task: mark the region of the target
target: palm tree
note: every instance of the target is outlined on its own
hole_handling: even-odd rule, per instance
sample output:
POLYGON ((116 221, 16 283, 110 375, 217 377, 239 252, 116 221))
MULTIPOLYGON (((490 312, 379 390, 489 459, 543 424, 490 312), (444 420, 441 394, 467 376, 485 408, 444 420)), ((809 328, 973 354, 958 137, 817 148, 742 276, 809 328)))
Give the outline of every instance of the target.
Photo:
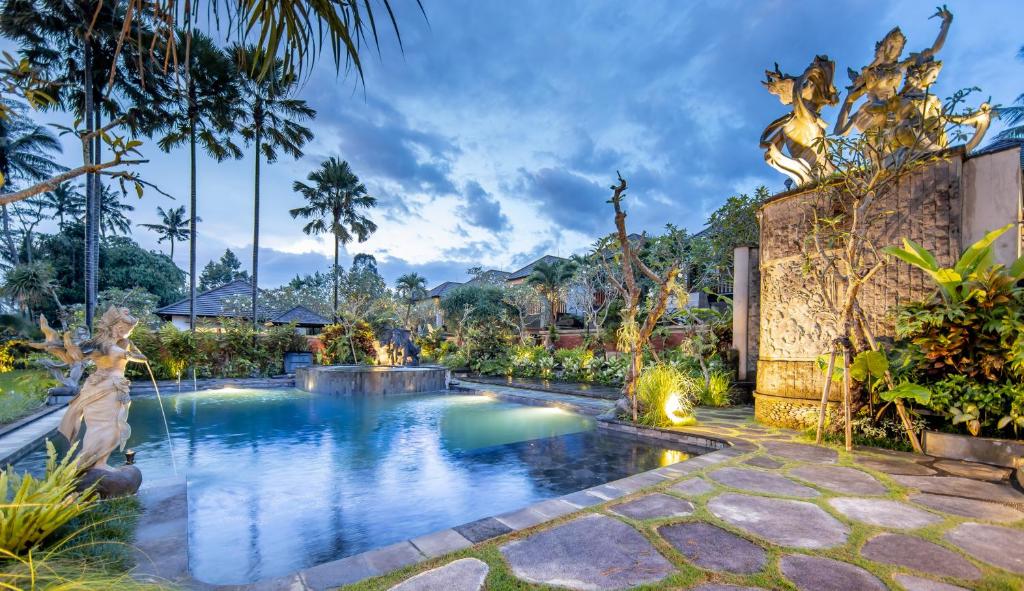
POLYGON ((311 130, 301 125, 298 121, 312 119, 317 114, 305 101, 291 97, 299 81, 293 74, 287 74, 284 62, 272 55, 266 55, 254 48, 236 45, 232 50, 238 69, 242 104, 247 108, 240 120, 239 128, 243 138, 254 146, 255 163, 254 176, 254 220, 253 231, 251 319, 255 329, 257 323, 259 224, 260 212, 260 158, 265 158, 268 164, 275 162, 280 150, 297 159, 302 156, 301 147, 313 137, 311 130))
POLYGON ((107 235, 131 234, 131 222, 127 214, 135 210, 134 206, 124 201, 125 194, 114 191, 101 184, 98 194, 100 194, 99 205, 100 216, 98 222, 100 237, 105 239, 107 235))
POLYGON ((537 288, 548 304, 552 324, 557 323, 558 313, 558 305, 564 285, 571 279, 574 270, 572 264, 567 261, 556 260, 552 261, 542 261, 534 265, 532 272, 527 278, 527 283, 537 288))
POLYGON ((415 272, 401 275, 396 282, 396 289, 400 297, 406 302, 405 325, 408 329, 412 306, 415 302, 425 297, 426 293, 426 278, 415 272))
POLYGON ((322 163, 320 168, 307 175, 308 184, 298 181, 294 182, 293 189, 304 197, 308 204, 302 207, 291 209, 290 213, 293 218, 311 219, 302 229, 307 235, 333 234, 334 244, 333 287, 335 318, 337 318, 338 292, 339 246, 348 244, 354 239, 363 242, 377 229, 376 224, 368 218, 358 213, 357 209, 376 206, 376 198, 367 194, 366 188, 352 171, 348 163, 333 157, 322 163))
MULTIPOLYGON (((165 152, 186 143, 190 146, 190 213, 188 234, 189 246, 189 272, 190 330, 196 330, 195 301, 197 286, 196 226, 201 219, 197 217, 197 176, 196 145, 201 144, 206 153, 218 162, 242 157, 242 151, 233 141, 231 135, 235 128, 235 119, 240 116, 237 74, 230 56, 216 45, 210 37, 190 28, 188 32, 180 35, 180 43, 189 47, 189 62, 184 65, 185 86, 182 92, 177 93, 178 108, 174 113, 170 130, 158 143, 165 152)), ((174 239, 171 239, 172 258, 174 239)))
MULTIPOLYGON (((999 133, 997 137, 999 139, 1024 140, 1024 94, 1020 94, 1015 101, 1015 106, 999 108, 999 115, 1008 127, 999 133)), ((1019 58, 1024 59, 1024 46, 1022 46, 1018 54, 1019 58)))
POLYGON ((19 307, 26 317, 31 317, 31 306, 41 303, 46 299, 52 298, 56 304, 58 311, 63 310, 56 293, 56 285, 54 281, 54 268, 47 262, 36 262, 23 264, 16 266, 7 273, 3 284, 0 288, 4 295, 18 302, 19 307))
POLYGON ((140 226, 153 231, 159 235, 158 243, 168 240, 170 244, 170 259, 174 261, 174 246, 176 241, 184 241, 190 238, 190 230, 195 227, 191 219, 185 219, 187 209, 183 206, 166 211, 158 206, 157 213, 161 220, 159 224, 139 224, 140 226))
POLYGON ((81 217, 84 212, 84 197, 77 191, 78 187, 69 182, 65 182, 58 185, 52 190, 42 194, 40 198, 44 208, 52 213, 58 220, 58 229, 63 230, 66 225, 66 220, 73 220, 81 217))
MULTIPOLYGON (((0 188, 0 192, 6 192, 20 181, 33 182, 45 178, 54 171, 62 168, 50 158, 52 153, 61 151, 61 147, 56 137, 42 126, 37 125, 24 115, 24 106, 10 101, 4 101, 9 115, 0 119, 0 178, 4 184, 0 188)), ((14 239, 8 206, 4 204, 0 210, 0 216, 6 250, 6 258, 14 265, 20 264, 20 255, 14 239)))

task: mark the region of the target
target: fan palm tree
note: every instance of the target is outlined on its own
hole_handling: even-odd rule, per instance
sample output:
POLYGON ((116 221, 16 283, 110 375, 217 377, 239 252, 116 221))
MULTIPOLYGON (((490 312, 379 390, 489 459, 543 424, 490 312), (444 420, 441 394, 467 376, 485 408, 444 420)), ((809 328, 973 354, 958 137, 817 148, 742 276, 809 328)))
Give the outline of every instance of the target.
MULTIPOLYGON (((56 137, 42 126, 37 125, 25 116, 23 105, 5 100, 8 113, 7 118, 0 118, 0 183, 0 192, 7 192, 9 188, 22 181, 32 182, 45 178, 61 167, 50 158, 52 153, 61 152, 61 147, 56 137)), ((8 206, 4 204, 0 210, 0 217, 6 250, 6 258, 14 265, 20 264, 20 255, 12 230, 8 206)))
POLYGON ((279 150, 297 159, 302 156, 301 147, 313 137, 312 131, 298 122, 314 118, 317 113, 302 100, 290 97, 297 87, 298 80, 294 75, 286 73, 285 63, 272 55, 266 55, 255 48, 236 45, 232 50, 237 66, 241 97, 245 110, 240 122, 239 129, 244 139, 254 146, 255 163, 254 176, 254 221, 253 230, 251 319, 255 329, 257 322, 259 225, 260 213, 260 160, 264 157, 269 165, 277 160, 279 150))
MULTIPOLYGON (((158 143, 165 152, 188 143, 190 155, 190 211, 188 236, 189 244, 189 273, 190 329, 194 331, 196 323, 195 304, 197 285, 196 225, 201 219, 197 217, 197 171, 196 148, 199 143, 207 154, 218 162, 242 157, 242 150, 233 142, 232 133, 235 129, 235 120, 240 116, 238 83, 234 64, 228 54, 219 48, 209 36, 190 29, 185 33, 179 34, 179 43, 189 46, 189 61, 184 66, 185 85, 176 95, 178 107, 174 112, 170 130, 158 143)), ((174 239, 171 243, 172 259, 174 239)))
POLYGON ((191 219, 185 219, 186 207, 182 206, 166 211, 158 205, 157 212, 161 221, 157 224, 139 224, 140 226, 153 231, 161 237, 156 241, 160 243, 166 240, 170 242, 170 259, 174 261, 174 246, 176 241, 184 241, 189 239, 191 230, 194 226, 191 219))
POLYGON ((40 199, 45 209, 58 219, 58 229, 63 230, 68 220, 74 220, 80 218, 84 212, 84 197, 77 191, 78 187, 69 182, 59 183, 53 190, 42 194, 40 199))
POLYGON ((425 297, 427 292, 426 287, 426 278, 415 272, 401 275, 396 282, 396 289, 400 297, 406 302, 405 325, 408 329, 411 313, 411 308, 415 302, 425 297))
MULTIPOLYGON (((1005 139, 1020 140, 1024 139, 1024 93, 1016 98, 1014 106, 999 108, 999 116, 1008 127, 1000 132, 997 137, 999 139, 1005 139)), ((1024 59, 1024 46, 1022 46, 1018 54, 1019 58, 1024 59)))
POLYGON ((363 242, 377 229, 376 224, 357 210, 376 206, 376 198, 368 194, 366 188, 352 171, 348 163, 333 157, 322 163, 320 168, 307 175, 308 184, 297 180, 292 188, 306 199, 308 205, 290 210, 291 217, 311 220, 302 229, 308 235, 332 234, 334 238, 334 263, 332 273, 334 280, 333 290, 335 317, 337 319, 338 293, 339 246, 348 244, 354 239, 363 242))
POLYGON ((566 261, 556 260, 552 261, 541 261, 535 264, 531 273, 527 278, 527 283, 537 288, 548 304, 549 311, 552 324, 557 323, 558 313, 558 306, 564 286, 571 278, 574 271, 572 263, 566 261))

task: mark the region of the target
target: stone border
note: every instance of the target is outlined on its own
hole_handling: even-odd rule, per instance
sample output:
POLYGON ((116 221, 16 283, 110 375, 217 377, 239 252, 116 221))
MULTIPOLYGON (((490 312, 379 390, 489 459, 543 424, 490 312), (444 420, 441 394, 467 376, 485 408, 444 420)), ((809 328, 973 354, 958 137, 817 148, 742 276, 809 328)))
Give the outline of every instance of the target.
POLYGON ((53 436, 56 432, 65 410, 65 405, 54 407, 50 410, 25 417, 25 420, 0 435, 0 468, 16 462, 33 451, 45 440, 53 436))
POLYGON ((41 408, 10 423, 0 426, 0 439, 8 434, 49 414, 55 412, 64 406, 63 404, 53 405, 44 404, 41 408))

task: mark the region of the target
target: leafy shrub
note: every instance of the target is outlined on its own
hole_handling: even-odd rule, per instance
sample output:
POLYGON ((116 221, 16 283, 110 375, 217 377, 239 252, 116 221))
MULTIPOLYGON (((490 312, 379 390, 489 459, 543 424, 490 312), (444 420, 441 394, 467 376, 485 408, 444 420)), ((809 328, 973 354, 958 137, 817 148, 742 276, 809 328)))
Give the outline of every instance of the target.
POLYGON ((588 382, 593 381, 595 374, 595 352, 583 346, 569 349, 560 349, 555 352, 555 362, 562 367, 562 377, 567 380, 575 381, 588 382))
POLYGON ((350 326, 343 324, 334 324, 326 326, 320 334, 320 338, 324 345, 323 361, 327 364, 373 363, 376 359, 376 338, 372 326, 364 321, 357 321, 350 326), (353 358, 353 348, 355 353, 355 358, 353 358))
POLYGON ((704 406, 722 407, 728 406, 731 402, 732 373, 723 369, 713 369, 710 374, 710 378, 706 386, 704 383, 699 383, 699 392, 700 404, 704 406))
POLYGON ((11 468, 0 472, 0 547, 16 555, 21 555, 38 546, 60 527, 86 510, 94 503, 93 487, 79 493, 74 491, 79 478, 77 462, 71 458, 74 448, 58 463, 55 447, 47 440, 46 476, 40 480, 27 473, 20 475, 14 474, 11 468))
POLYGON ((692 392, 694 391, 693 378, 666 364, 657 364, 646 368, 641 373, 637 382, 637 396, 640 410, 639 423, 651 426, 668 426, 695 422, 691 412, 695 401, 692 392))

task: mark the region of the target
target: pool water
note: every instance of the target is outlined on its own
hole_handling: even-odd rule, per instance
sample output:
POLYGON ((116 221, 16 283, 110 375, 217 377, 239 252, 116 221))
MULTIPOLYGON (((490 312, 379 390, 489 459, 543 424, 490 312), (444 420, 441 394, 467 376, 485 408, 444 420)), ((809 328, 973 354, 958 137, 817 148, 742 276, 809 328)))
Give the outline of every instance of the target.
MULTIPOLYGON (((518 405, 474 394, 438 394, 373 397, 343 397, 313 394, 297 390, 255 390, 223 389, 164 397, 177 471, 187 476, 190 568, 196 579, 215 584, 243 583, 276 576, 457 525, 685 459, 681 452, 595 431, 593 419, 558 409, 518 405)), ((176 476, 156 398, 136 398, 129 415, 133 430, 128 446, 134 448, 147 485, 176 476)), ((18 463, 20 469, 38 469, 45 457, 39 452, 18 463)))

